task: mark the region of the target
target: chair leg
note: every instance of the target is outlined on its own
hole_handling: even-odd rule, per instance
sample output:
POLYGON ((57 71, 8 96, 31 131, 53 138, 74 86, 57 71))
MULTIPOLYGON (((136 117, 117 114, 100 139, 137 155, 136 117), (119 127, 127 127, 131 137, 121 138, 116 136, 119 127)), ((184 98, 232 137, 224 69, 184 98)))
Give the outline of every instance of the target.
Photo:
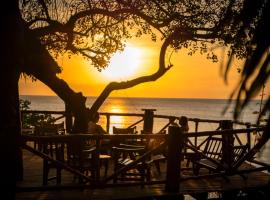
POLYGON ((48 161, 47 162, 44 158, 43 163, 43 185, 48 185, 48 173, 49 175, 48 161))
POLYGON ((245 180, 247 180, 247 178, 244 174, 240 174, 241 177, 245 180))
POLYGON ((147 168, 146 173, 146 179, 149 183, 151 179, 151 169, 149 168, 147 168))
POLYGON ((187 158, 186 165, 186 167, 190 167, 189 166, 191 162, 190 158, 187 158))
POLYGON ((194 175, 197 175, 195 176, 199 175, 200 166, 199 168, 198 164, 193 163, 193 171, 194 175))
POLYGON ((56 176, 57 184, 61 184, 61 174, 62 170, 61 172, 62 169, 58 167, 57 166, 56 172, 56 176))
POLYGON ((105 160, 104 163, 105 170, 104 175, 106 178, 107 176, 109 163, 109 160, 105 160))
POLYGON ((159 175, 161 175, 161 171, 159 162, 157 161, 155 161, 154 164, 156 168, 159 175))
POLYGON ((141 184, 142 182, 141 188, 145 187, 144 186, 144 184, 143 184, 146 179, 147 179, 145 170, 144 169, 140 169, 138 170, 141 177, 140 180, 141 178, 141 184))
POLYGON ((222 176, 228 184, 230 181, 230 179, 225 175, 223 176, 222 176))

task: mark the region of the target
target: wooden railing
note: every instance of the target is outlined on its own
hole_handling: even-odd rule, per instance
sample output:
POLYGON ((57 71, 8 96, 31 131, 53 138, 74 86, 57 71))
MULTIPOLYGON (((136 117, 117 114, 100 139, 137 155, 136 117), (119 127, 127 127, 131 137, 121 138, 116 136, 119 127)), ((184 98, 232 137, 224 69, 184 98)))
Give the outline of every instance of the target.
MULTIPOLYGON (((149 109, 143 109, 144 113, 119 113, 101 112, 100 115, 106 117, 106 121, 105 126, 106 126, 106 130, 109 134, 110 128, 112 126, 111 122, 111 118, 115 116, 129 117, 140 118, 126 127, 127 128, 133 127, 142 124, 142 130, 137 133, 152 133, 155 125, 154 119, 164 119, 164 125, 157 131, 154 133, 161 133, 164 131, 168 131, 168 127, 178 120, 181 117, 166 115, 158 115, 154 114, 155 110, 149 109), (145 130, 145 126, 147 130, 145 130)), ((60 116, 55 118, 55 121, 64 119, 65 123, 65 128, 67 133, 71 132, 73 119, 72 118, 72 113, 68 111, 39 111, 27 110, 22 112, 22 118, 26 114, 31 113, 50 114, 60 116)), ((220 128, 220 124, 222 120, 204 119, 194 118, 188 118, 189 123, 194 123, 194 128, 193 132, 200 132, 200 124, 204 123, 211 124, 216 127, 216 131, 220 128)), ((258 127, 258 125, 243 122, 235 121, 230 122, 236 125, 239 125, 245 128, 258 127)), ((248 145, 250 150, 251 144, 251 134, 247 132, 246 136, 248 145)), ((199 140, 198 142, 198 137, 194 137, 193 140, 194 145, 196 146, 200 145, 199 140)), ((241 142, 241 141, 236 135, 237 142, 241 142)))
MULTIPOLYGON (((73 123, 72 117, 72 113, 71 113, 67 111, 46 111, 39 110, 41 111, 35 110, 25 110, 20 112, 22 113, 22 117, 26 114, 34 113, 41 114, 45 114, 58 115, 60 116, 55 119, 55 121, 65 118, 65 123, 67 127, 67 133, 72 128, 68 128, 68 127, 72 127, 72 121, 73 123)), ((131 124, 127 127, 132 127, 140 123, 143 123, 146 116, 146 111, 143 113, 118 113, 104 112, 100 112, 100 115, 106 117, 106 129, 108 133, 111 125, 111 117, 115 116, 132 117, 138 117, 142 118, 132 124, 131 124)), ((198 132, 199 130, 199 125, 202 123, 209 123, 214 124, 218 126, 221 120, 206 119, 192 118, 188 118, 188 121, 195 124, 194 127, 194 132, 198 132)), ((160 115, 153 114, 153 118, 159 119, 163 119, 168 120, 166 124, 157 132, 161 132, 166 129, 167 129, 169 125, 170 125, 177 120, 179 120, 180 116, 160 115)), ((232 123, 239 125, 241 125, 247 128, 252 127, 259 127, 258 125, 247 122, 232 121, 232 123)))
MULTIPOLYGON (((179 127, 171 126, 169 128, 168 134, 149 134, 127 135, 98 135, 80 134, 72 135, 50 136, 43 136, 23 135, 24 144, 23 147, 28 150, 44 159, 49 161, 66 170, 81 177, 83 179, 91 183, 92 184, 75 185, 71 186, 43 187, 34 187, 24 188, 24 191, 59 189, 74 188, 101 188, 106 187, 129 186, 140 185, 163 184, 167 192, 178 192, 180 182, 190 179, 194 179, 209 176, 213 176, 213 174, 200 176, 194 176, 182 177, 180 176, 182 151, 185 145, 185 141, 192 138, 201 137, 217 136, 224 137, 241 134, 250 134, 255 131, 264 131, 264 127, 258 128, 240 129, 197 132, 183 133, 179 127), (101 179, 98 170, 96 171, 95 180, 81 173, 78 169, 70 167, 68 163, 51 158, 49 155, 39 150, 34 148, 27 144, 29 141, 34 141, 40 144, 63 144, 66 146, 72 144, 76 144, 77 147, 83 146, 83 143, 88 140, 94 140, 97 148, 95 156, 96 162, 95 169, 99 169, 100 159, 99 161, 100 149, 100 140, 124 140, 127 139, 143 139, 147 140, 154 139, 163 139, 165 143, 161 144, 166 146, 168 150, 166 172, 166 180, 150 181, 141 183, 123 183, 111 184, 110 181, 116 176, 129 169, 143 160, 161 147, 159 146, 154 149, 150 149, 147 151, 139 158, 125 167, 105 178, 101 179)), ((246 173, 256 171, 269 170, 270 168, 269 164, 256 161, 253 162, 260 165, 260 167, 243 171, 233 171, 236 173, 246 173)), ((250 159, 257 150, 256 148, 250 151, 248 155, 242 159, 251 161, 250 159)), ((224 176, 224 172, 219 174, 214 174, 216 176, 224 176)))
MULTIPOLYGON (((99 113, 106 117, 106 128, 108 133, 111 125, 111 117, 115 116, 134 117, 139 118, 138 120, 127 126, 132 127, 142 123, 143 128, 139 135, 96 135, 80 134, 72 135, 68 134, 72 126, 72 116, 70 112, 60 111, 22 111, 22 115, 29 113, 41 113, 45 114, 60 115, 55 120, 61 120, 65 119, 67 134, 60 136, 45 136, 23 135, 24 142, 23 147, 47 161, 54 163, 55 165, 72 173, 91 183, 91 184, 76 185, 70 186, 57 186, 58 189, 72 188, 94 188, 109 187, 156 184, 165 184, 166 191, 171 192, 177 192, 178 185, 185 180, 211 176, 211 175, 180 177, 182 150, 187 140, 190 141, 192 146, 198 149, 203 146, 208 137, 216 135, 222 137, 230 137, 235 136, 236 140, 241 145, 243 141, 237 135, 241 134, 246 136, 246 143, 250 151, 243 159, 249 160, 259 150, 251 146, 251 134, 254 132, 262 132, 265 128, 247 123, 236 122, 230 121, 230 123, 239 124, 245 128, 232 130, 222 130, 227 128, 226 127, 220 128, 221 120, 214 120, 193 118, 189 118, 189 122, 194 123, 194 131, 187 133, 182 133, 180 128, 171 125, 180 117, 163 115, 155 115, 153 110, 142 113, 99 113), (45 152, 31 146, 28 142, 33 141, 40 144, 54 143, 55 145, 62 144, 65 146, 72 144, 77 144, 77 146, 83 146, 82 144, 87 140, 94 140, 97 148, 95 156, 96 162, 95 168, 99 169, 100 162, 99 158, 100 152, 100 141, 105 139, 111 141, 115 140, 134 139, 148 140, 153 139, 162 139, 167 147, 168 151, 166 171, 166 179, 162 180, 139 183, 123 183, 112 184, 109 182, 121 173, 145 159, 159 148, 155 149, 150 149, 143 154, 140 158, 126 166, 126 167, 110 175, 104 179, 100 178, 100 173, 98 169, 94 179, 90 178, 77 169, 72 167, 66 162, 60 161, 51 157, 45 152), (201 123, 211 123, 215 125, 217 130, 215 131, 200 131, 199 128, 201 123), (155 125, 154 119, 164 119, 165 121, 164 125, 154 135, 152 130, 155 125), (158 134, 166 131, 167 134, 158 134)), ((252 161, 261 167, 244 171, 236 173, 246 173, 250 171, 270 169, 269 164, 258 161, 252 161)), ((30 191, 50 189, 51 187, 32 187, 23 189, 30 191)), ((222 174, 214 174, 214 176, 225 175, 221 173, 222 174)))

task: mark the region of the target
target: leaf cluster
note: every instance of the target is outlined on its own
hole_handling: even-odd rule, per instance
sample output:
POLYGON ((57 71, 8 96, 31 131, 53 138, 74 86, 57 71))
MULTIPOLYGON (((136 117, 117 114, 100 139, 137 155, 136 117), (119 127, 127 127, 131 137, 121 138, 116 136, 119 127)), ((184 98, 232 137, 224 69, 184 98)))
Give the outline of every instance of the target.
MULTIPOLYGON (((37 126, 43 124, 51 124, 54 119, 55 119, 51 114, 47 114, 29 113, 24 113, 22 117, 22 127, 24 128, 28 128, 37 126)), ((20 109, 21 111, 25 111, 30 109, 31 102, 29 100, 25 100, 21 99, 19 101, 20 105, 20 109)))

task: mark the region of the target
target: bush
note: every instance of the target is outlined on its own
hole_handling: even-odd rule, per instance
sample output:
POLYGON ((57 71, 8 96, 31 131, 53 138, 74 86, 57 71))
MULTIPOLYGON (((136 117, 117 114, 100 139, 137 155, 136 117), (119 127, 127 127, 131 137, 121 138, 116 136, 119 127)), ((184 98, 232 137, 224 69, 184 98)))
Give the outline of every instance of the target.
MULTIPOLYGON (((33 113, 24 113, 22 116, 22 127, 24 128, 28 128, 39 125, 44 124, 52 124, 52 123, 55 119, 51 114, 47 114, 33 113)), ((23 111, 30 110, 30 106, 31 102, 28 100, 26 100, 20 99, 20 110, 23 111)))

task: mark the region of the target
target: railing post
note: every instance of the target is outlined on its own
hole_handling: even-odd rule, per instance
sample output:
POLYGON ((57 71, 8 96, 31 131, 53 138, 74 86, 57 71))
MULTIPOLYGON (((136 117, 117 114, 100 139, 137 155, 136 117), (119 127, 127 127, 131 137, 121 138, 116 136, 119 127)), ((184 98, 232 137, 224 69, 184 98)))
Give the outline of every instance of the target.
MULTIPOLYGON (((247 131, 247 138, 248 150, 250 150, 251 146, 251 132, 249 131, 247 131)), ((247 123, 246 126, 247 129, 251 128, 251 127, 250 123, 247 123)))
MULTIPOLYGON (((198 131, 199 121, 197 118, 195 121, 195 131, 197 134, 198 131)), ((198 140, 197 135, 194 139, 194 145, 197 147, 198 140)))
POLYGON ((165 192, 177 193, 179 192, 180 180, 181 161, 181 157, 182 147, 184 139, 183 137, 183 133, 180 127, 176 126, 170 126, 169 128, 168 141, 168 151, 167 166, 165 192))
POLYGON ((156 109, 142 109, 144 112, 144 119, 143 132, 146 133, 152 133, 153 131, 154 114, 154 111, 156 111, 156 109))
POLYGON ((72 117, 72 113, 69 105, 67 104, 65 104, 65 117, 66 115, 65 120, 66 128, 66 132, 70 133, 73 125, 72 117))
POLYGON ((95 178, 97 179, 95 179, 99 184, 100 178, 100 149, 101 143, 100 143, 101 141, 99 137, 96 140, 96 153, 94 154, 95 166, 96 171, 95 178))
MULTIPOLYGON (((222 158, 224 162, 230 166, 232 164, 233 160, 233 154, 234 138, 233 134, 223 134, 222 137, 222 146, 223 158, 222 158)), ((233 128, 233 122, 230 120, 224 120, 220 121, 220 126, 221 130, 232 130, 233 128)))
POLYGON ((107 133, 109 133, 110 123, 110 114, 106 114, 106 129, 107 133))

